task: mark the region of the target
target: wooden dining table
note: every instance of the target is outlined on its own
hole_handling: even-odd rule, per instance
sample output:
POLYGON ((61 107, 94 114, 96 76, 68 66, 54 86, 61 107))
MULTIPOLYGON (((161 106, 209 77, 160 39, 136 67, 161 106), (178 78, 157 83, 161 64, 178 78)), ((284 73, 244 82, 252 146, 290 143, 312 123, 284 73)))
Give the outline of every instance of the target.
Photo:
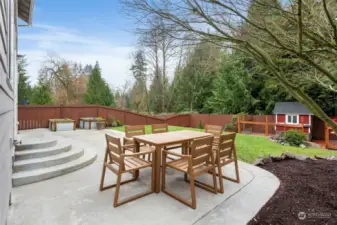
MULTIPOLYGON (((207 137, 213 134, 188 130, 180 130, 182 131, 177 131, 162 133, 135 136, 133 137, 135 142, 136 148, 135 147, 136 152, 140 152, 140 144, 142 143, 147 144, 151 146, 154 146, 156 150, 155 155, 156 159, 155 160, 155 164, 154 189, 156 193, 160 193, 160 181, 161 155, 161 151, 165 146, 169 146, 179 144, 181 144, 184 152, 184 149, 188 149, 187 148, 188 143, 194 139, 207 137)), ((135 177, 139 177, 139 173, 137 170, 135 177)))

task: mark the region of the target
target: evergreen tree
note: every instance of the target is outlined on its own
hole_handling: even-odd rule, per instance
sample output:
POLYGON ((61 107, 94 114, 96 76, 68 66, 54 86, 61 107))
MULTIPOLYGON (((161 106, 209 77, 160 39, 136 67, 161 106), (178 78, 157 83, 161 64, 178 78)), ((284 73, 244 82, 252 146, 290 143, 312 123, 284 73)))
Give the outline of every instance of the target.
POLYGON ((84 100, 86 104, 99 104, 101 105, 115 107, 115 102, 113 94, 110 88, 103 78, 101 76, 101 70, 97 61, 96 64, 92 72, 89 76, 89 79, 86 93, 84 96, 84 100))
POLYGON ((212 94, 212 84, 218 67, 218 63, 220 56, 220 47, 206 41, 202 40, 188 55, 184 65, 176 71, 174 82, 174 93, 173 110, 177 112, 186 111, 196 111, 201 113, 205 113, 209 112, 205 105, 208 99, 212 94))
POLYGON ((147 85, 147 65, 144 52, 143 50, 137 50, 134 54, 133 59, 134 61, 130 69, 135 80, 135 82, 133 86, 131 91, 132 101, 133 108, 138 112, 146 110, 150 115, 150 110, 148 94, 147 85))
POLYGON ((44 80, 41 76, 39 76, 38 83, 33 87, 32 91, 31 104, 37 104, 41 105, 48 104, 53 104, 52 95, 50 88, 50 86, 48 82, 44 80))
POLYGON ((154 72, 154 77, 150 86, 149 95, 149 102, 151 111, 155 113, 161 113, 166 112, 162 109, 167 109, 167 108, 169 101, 168 90, 167 86, 168 82, 167 78, 162 76, 162 72, 159 68, 158 72, 154 72), (163 83, 162 79, 166 79, 165 83, 164 81, 163 83))
POLYGON ((249 113, 254 104, 258 101, 254 99, 251 94, 251 90, 252 78, 250 74, 246 72, 243 62, 239 59, 232 55, 224 55, 222 58, 217 76, 214 82, 213 94, 207 103, 208 108, 214 113, 229 114, 234 114, 242 112, 249 113))
POLYGON ((29 99, 31 96, 31 87, 28 81, 29 78, 27 74, 26 67, 27 65, 25 56, 23 56, 18 58, 18 72, 19 76, 18 91, 18 104, 20 104, 29 103, 29 99))

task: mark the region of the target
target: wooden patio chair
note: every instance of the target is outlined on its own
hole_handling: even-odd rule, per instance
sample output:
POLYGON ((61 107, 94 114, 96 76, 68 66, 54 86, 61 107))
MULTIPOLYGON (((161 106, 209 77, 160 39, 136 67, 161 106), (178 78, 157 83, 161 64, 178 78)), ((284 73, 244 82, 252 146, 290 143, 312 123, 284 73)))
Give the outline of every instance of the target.
POLYGON ((231 133, 227 134, 222 134, 219 139, 218 144, 216 148, 212 148, 215 154, 215 162, 216 166, 218 169, 218 173, 216 174, 219 178, 220 190, 217 190, 221 193, 224 193, 223 180, 222 178, 238 183, 240 183, 239 171, 237 158, 235 142, 236 133, 231 133), (235 179, 222 175, 222 167, 233 162, 234 162, 235 168, 236 177, 235 179))
POLYGON ((134 144, 134 142, 133 137, 139 135, 144 135, 146 134, 145 130, 145 126, 143 125, 128 125, 126 126, 125 127, 125 131, 124 144, 134 144))
POLYGON ((124 148, 121 146, 120 139, 111 136, 106 134, 106 141, 107 145, 103 165, 103 167, 100 184, 100 191, 102 191, 111 188, 116 187, 113 205, 115 207, 119 206, 128 202, 132 201, 150 194, 154 192, 154 162, 150 162, 140 158, 139 156, 142 156, 146 154, 154 154, 155 150, 150 150, 138 153, 125 154, 124 148), (137 171, 147 167, 152 167, 151 190, 132 196, 121 201, 119 201, 119 195, 120 185, 126 184, 134 181, 137 179, 135 176, 131 179, 125 181, 121 181, 122 175, 124 173, 131 172, 135 173, 137 171), (104 183, 106 168, 107 168, 117 175, 117 180, 116 184, 111 185, 104 187, 104 183))
MULTIPOLYGON (((160 133, 164 133, 168 132, 168 124, 152 124, 151 126, 152 132, 153 134, 160 133)), ((180 148, 183 146, 180 144, 174 144, 176 145, 165 146, 164 149, 166 150, 170 150, 180 148)))
POLYGON ((151 124, 151 129, 153 134, 158 133, 163 133, 168 132, 168 124, 151 124))
MULTIPOLYGON (((124 146, 128 146, 125 149, 132 152, 135 152, 135 145, 133 137, 139 135, 144 135, 146 134, 144 125, 129 125, 125 126, 125 137, 123 138, 123 142, 124 146)), ((145 144, 140 144, 140 152, 147 151, 149 150, 149 146, 143 145, 145 144)), ((150 155, 148 153, 147 157, 149 161, 150 159, 150 155)), ((145 158, 145 156, 147 155, 143 155, 144 160, 145 158)))
POLYGON ((210 191, 216 194, 217 192, 217 184, 215 168, 213 151, 212 150, 213 136, 209 137, 203 138, 193 140, 191 147, 191 155, 184 155, 165 150, 163 150, 162 159, 163 166, 162 169, 162 191, 172 197, 190 207, 194 209, 196 208, 196 201, 195 186, 198 186, 208 191, 210 191), (190 175, 190 183, 191 197, 192 201, 190 202, 175 194, 166 190, 166 185, 165 181, 166 175, 166 167, 169 167, 185 173, 185 175, 190 175), (195 184, 195 177, 200 175, 204 173, 208 173, 208 171, 212 171, 213 179, 213 186, 203 183, 199 182, 195 184), (167 162, 167 155, 172 155, 180 158, 178 159, 167 162))
POLYGON ((213 147, 216 147, 219 141, 219 137, 221 136, 223 129, 223 127, 216 125, 212 125, 206 124, 205 127, 205 132, 208 133, 212 134, 214 137, 213 143, 213 147))

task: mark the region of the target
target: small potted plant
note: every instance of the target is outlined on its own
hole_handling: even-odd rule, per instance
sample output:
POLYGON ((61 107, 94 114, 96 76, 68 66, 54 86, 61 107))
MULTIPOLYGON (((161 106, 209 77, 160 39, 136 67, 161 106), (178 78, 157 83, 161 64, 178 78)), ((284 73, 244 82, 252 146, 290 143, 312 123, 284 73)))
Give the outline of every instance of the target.
POLYGON ((239 115, 233 115, 230 123, 226 124, 225 123, 224 129, 225 131, 230 132, 237 132, 237 116, 239 115))
POLYGON ((104 129, 106 124, 106 120, 104 118, 100 117, 98 117, 96 121, 96 126, 97 130, 99 130, 104 129))

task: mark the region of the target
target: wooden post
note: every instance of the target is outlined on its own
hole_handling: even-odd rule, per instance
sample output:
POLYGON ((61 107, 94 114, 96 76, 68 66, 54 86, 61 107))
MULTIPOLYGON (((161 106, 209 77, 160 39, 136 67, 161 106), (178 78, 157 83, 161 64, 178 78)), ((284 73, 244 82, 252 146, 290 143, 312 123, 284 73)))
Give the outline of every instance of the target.
MULTIPOLYGON (((246 116, 247 115, 243 114, 243 120, 241 121, 246 121, 246 116)), ((243 123, 242 128, 244 131, 246 128, 246 127, 245 123, 243 123)))
POLYGON ((60 118, 64 118, 64 107, 62 103, 60 106, 60 118))
POLYGON ((240 120, 240 114, 238 114, 237 119, 238 133, 242 132, 241 131, 240 120))
POLYGON ((268 126, 268 116, 267 114, 265 118, 266 118, 265 122, 266 120, 265 125, 265 136, 268 136, 269 135, 268 126))
POLYGON ((326 122, 325 124, 325 142, 326 148, 328 148, 329 142, 329 128, 326 122))

